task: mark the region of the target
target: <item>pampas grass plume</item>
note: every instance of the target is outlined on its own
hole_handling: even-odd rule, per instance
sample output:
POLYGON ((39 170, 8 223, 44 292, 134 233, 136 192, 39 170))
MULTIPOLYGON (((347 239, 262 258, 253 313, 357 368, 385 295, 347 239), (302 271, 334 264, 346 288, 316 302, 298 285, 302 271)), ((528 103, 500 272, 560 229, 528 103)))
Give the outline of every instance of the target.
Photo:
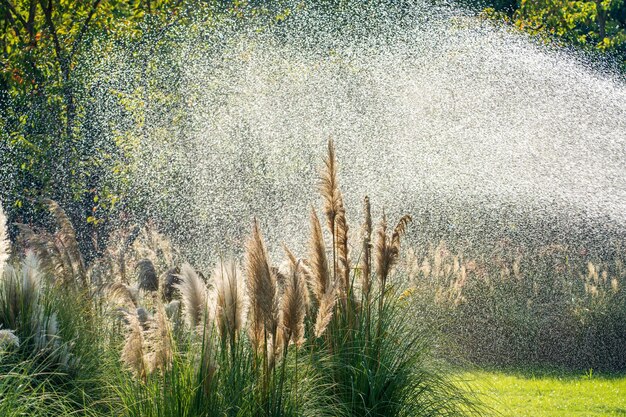
POLYGON ((257 334, 260 328, 265 327, 267 331, 275 341, 278 324, 278 311, 277 284, 275 274, 271 271, 266 248, 257 222, 255 219, 252 234, 248 240, 246 246, 246 265, 248 292, 253 320, 254 333, 257 334))
POLYGON ((334 307, 336 302, 336 296, 334 288, 329 287, 320 302, 316 319, 314 331, 315 337, 319 337, 323 335, 327 328, 333 316, 334 307))
POLYGON ((158 303, 154 317, 151 321, 149 329, 145 334, 145 339, 149 352, 146 356, 145 360, 147 372, 151 373, 155 371, 163 371, 169 368, 173 357, 173 353, 170 326, 165 308, 162 303, 158 303))
POLYGON ((323 235, 319 219, 314 209, 312 209, 310 219, 312 232, 309 244, 309 250, 310 270, 312 274, 314 286, 313 287, 316 298, 319 305, 330 284, 330 274, 323 235))
POLYGON ((136 314, 132 313, 126 314, 127 328, 127 332, 122 350, 121 357, 122 362, 131 369, 136 376, 143 379, 145 377, 146 367, 144 360, 144 337, 142 327, 136 314))
POLYGON ((212 280, 215 287, 217 303, 217 309, 216 318, 219 332, 223 339, 228 338, 233 342, 239 333, 244 328, 247 305, 243 275, 237 263, 231 259, 226 261, 220 261, 215 268, 212 275, 212 280))
POLYGON ((304 323, 307 307, 306 295, 307 289, 298 264, 296 264, 291 270, 287 278, 284 294, 281 301, 281 321, 285 348, 292 340, 297 346, 301 345, 304 339, 304 323))
POLYGON ((181 266, 179 276, 180 282, 175 287, 180 291, 184 314, 188 325, 191 329, 195 329, 203 323, 206 318, 208 322, 208 295, 205 283, 191 265, 185 263, 181 266))

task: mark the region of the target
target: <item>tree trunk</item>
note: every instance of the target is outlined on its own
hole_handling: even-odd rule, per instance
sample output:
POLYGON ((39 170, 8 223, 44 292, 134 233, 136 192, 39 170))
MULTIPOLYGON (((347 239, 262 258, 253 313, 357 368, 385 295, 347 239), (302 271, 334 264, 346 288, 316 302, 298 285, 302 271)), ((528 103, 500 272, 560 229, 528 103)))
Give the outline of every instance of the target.
POLYGON ((596 23, 598 24, 599 34, 600 41, 603 41, 606 36, 606 25, 608 10, 603 9, 601 0, 596 0, 596 23))

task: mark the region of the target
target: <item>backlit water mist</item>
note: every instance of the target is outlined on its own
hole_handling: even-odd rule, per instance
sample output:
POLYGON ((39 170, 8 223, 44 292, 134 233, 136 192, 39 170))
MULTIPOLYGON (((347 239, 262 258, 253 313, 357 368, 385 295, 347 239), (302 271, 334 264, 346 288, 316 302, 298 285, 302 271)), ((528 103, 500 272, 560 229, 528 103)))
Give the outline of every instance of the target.
MULTIPOLYGON (((135 191, 146 195, 148 214, 165 218, 175 237, 193 256, 238 250, 254 216, 258 217, 276 255, 281 241, 300 249, 308 232, 308 215, 311 204, 317 204, 316 181, 328 138, 336 140, 342 184, 353 232, 359 229, 362 197, 369 194, 376 214, 384 207, 394 216, 407 211, 417 218, 410 232, 412 239, 475 236, 500 233, 497 228, 508 230, 522 240, 534 231, 524 223, 551 226, 536 233, 573 233, 579 228, 599 224, 620 235, 626 223, 626 86, 615 77, 593 69, 564 52, 550 51, 519 35, 452 10, 424 7, 387 16, 378 10, 350 14, 338 23, 319 13, 301 10, 274 28, 260 30, 247 24, 205 39, 181 37, 181 53, 172 58, 185 69, 166 87, 182 103, 174 110, 155 99, 147 105, 145 124, 138 133, 137 172, 131 180, 135 191)), ((129 72, 118 69, 122 85, 129 72)), ((170 65, 154 58, 162 70, 170 65)))

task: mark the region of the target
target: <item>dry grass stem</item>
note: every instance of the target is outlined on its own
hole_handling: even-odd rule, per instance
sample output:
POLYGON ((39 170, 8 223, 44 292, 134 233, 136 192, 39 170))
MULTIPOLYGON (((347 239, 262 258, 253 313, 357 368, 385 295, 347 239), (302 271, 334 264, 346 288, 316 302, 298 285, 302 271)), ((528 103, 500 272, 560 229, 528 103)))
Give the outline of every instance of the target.
POLYGON ((361 262, 362 289, 365 299, 369 297, 371 285, 371 243, 372 225, 371 210, 369 198, 367 195, 364 199, 364 222, 362 230, 363 236, 363 244, 361 262))
POLYGON ((335 240, 337 248, 336 252, 337 256, 339 276, 342 281, 341 289, 342 297, 346 297, 350 292, 350 272, 351 270, 349 254, 348 231, 348 226, 345 214, 345 210, 342 205, 337 214, 336 221, 336 238, 335 240))
POLYGON ((320 304, 323 297, 330 285, 330 274, 323 235, 319 219, 314 209, 311 210, 311 229, 312 233, 309 245, 309 250, 310 270, 313 277, 314 291, 318 305, 320 304))
POLYGON ((377 276, 381 285, 385 282, 390 268, 389 246, 387 240, 387 221, 385 212, 384 211, 377 231, 376 252, 376 270, 377 276))

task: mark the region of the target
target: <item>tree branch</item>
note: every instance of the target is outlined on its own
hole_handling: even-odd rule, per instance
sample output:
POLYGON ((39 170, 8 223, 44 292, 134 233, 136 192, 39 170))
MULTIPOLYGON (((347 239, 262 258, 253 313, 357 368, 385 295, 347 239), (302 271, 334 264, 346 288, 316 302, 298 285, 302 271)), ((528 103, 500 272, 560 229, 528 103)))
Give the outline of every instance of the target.
POLYGON ((54 23, 52 19, 52 0, 48 0, 47 7, 45 4, 45 0, 39 0, 39 1, 44 13, 45 21, 51 34, 53 41, 55 51, 57 58, 62 74, 65 82, 69 81, 69 66, 64 56, 63 50, 59 40, 57 32, 54 23))
POLYGON ((82 40, 88 29, 89 24, 96 12, 102 0, 95 0, 93 3, 89 13, 85 21, 82 26, 78 35, 73 45, 72 50, 69 57, 70 61, 74 57, 79 47, 82 40))
POLYGON ((36 10, 37 4, 36 0, 31 0, 29 10, 29 15, 28 20, 26 24, 26 29, 29 33, 30 41, 33 46, 36 44, 35 32, 34 27, 34 23, 36 15, 36 10))
POLYGON ((63 157, 61 164, 67 166, 70 155, 70 147, 72 135, 72 131, 75 115, 75 107, 74 98, 70 82, 70 65, 62 47, 52 18, 52 0, 48 0, 47 7, 44 0, 38 0, 44 12, 45 21, 51 33, 56 54, 64 84, 62 88, 66 106, 66 135, 68 140, 64 141, 62 153, 63 157))
POLYGON ((9 0, 2 0, 2 1, 9 9, 12 13, 20 22, 26 29, 27 27, 27 23, 22 16, 17 10, 11 3, 9 0))

